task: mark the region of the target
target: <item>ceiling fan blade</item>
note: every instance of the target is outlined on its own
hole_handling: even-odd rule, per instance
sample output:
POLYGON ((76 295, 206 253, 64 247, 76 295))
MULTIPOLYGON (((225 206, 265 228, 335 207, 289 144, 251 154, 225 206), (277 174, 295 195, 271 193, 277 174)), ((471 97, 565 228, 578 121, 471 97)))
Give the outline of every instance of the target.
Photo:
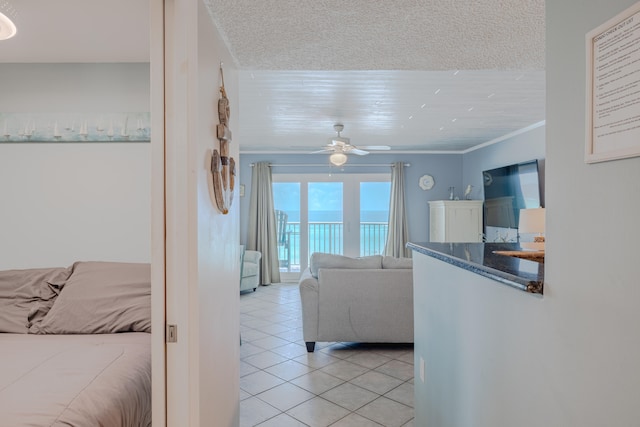
POLYGON ((368 155, 369 153, 369 152, 362 150, 358 148, 352 148, 347 152, 352 153, 358 155, 368 155))
POLYGON ((382 145, 376 145, 372 146, 360 146, 360 148, 367 150, 373 150, 384 151, 389 150, 392 148, 390 146, 382 145))
POLYGON ((310 152, 309 154, 327 153, 331 153, 336 151, 332 148, 326 148, 321 150, 310 152))

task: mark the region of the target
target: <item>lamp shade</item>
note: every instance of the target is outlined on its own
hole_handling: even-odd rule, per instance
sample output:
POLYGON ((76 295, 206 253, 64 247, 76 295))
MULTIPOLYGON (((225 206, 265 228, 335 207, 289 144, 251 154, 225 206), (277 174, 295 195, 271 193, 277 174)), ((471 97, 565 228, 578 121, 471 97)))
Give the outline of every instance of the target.
POLYGON ((15 19, 16 14, 15 10, 7 0, 0 0, 0 41, 8 39, 12 37, 16 34, 17 30, 15 25, 11 19, 15 19))
POLYGON ((543 234, 545 231, 545 208, 534 208, 532 209, 521 209, 520 211, 519 224, 518 229, 520 234, 543 234))
POLYGON ((331 154, 329 157, 330 162, 334 165, 336 166, 340 166, 344 165, 347 161, 347 157, 344 153, 338 152, 331 154))

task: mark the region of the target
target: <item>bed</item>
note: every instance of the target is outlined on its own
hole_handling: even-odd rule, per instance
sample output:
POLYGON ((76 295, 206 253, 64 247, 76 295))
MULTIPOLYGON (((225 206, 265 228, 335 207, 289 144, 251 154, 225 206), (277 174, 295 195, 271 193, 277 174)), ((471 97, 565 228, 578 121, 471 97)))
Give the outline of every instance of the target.
POLYGON ((149 264, 94 262, 78 262, 67 268, 55 268, 0 271, 0 426, 87 426, 130 427, 151 426, 151 375, 150 272, 149 264))

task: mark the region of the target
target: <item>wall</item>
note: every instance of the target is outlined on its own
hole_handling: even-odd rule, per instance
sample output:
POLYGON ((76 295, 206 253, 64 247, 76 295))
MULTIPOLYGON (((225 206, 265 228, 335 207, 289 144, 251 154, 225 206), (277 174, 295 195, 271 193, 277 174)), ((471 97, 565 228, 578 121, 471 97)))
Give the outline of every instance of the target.
POLYGON ((486 427, 507 426, 637 426, 640 415, 637 399, 640 376, 636 361, 640 359, 637 258, 637 243, 640 239, 637 215, 640 204, 640 157, 589 165, 584 163, 585 119, 585 34, 635 2, 630 0, 613 0, 607 3, 572 0, 550 0, 546 2, 547 56, 546 183, 547 232, 544 297, 540 298, 507 288, 435 260, 414 270, 422 275, 429 298, 422 305, 427 316, 425 333, 416 336, 416 347, 426 344, 415 356, 424 356, 427 368, 425 384, 416 379, 416 425, 433 425, 486 427), (448 349, 445 360, 437 352, 440 347, 448 349))
MULTIPOLYGON (((544 208, 545 170, 545 131, 544 122, 528 129, 524 129, 516 134, 507 137, 503 140, 466 153, 463 157, 463 182, 472 185, 472 198, 484 200, 484 188, 482 176, 483 171, 499 167, 537 159, 539 171, 541 204, 544 208)), ((484 230, 486 241, 497 241, 508 236, 513 237, 514 241, 517 237, 513 230, 509 230, 498 227, 492 227, 484 230)))
POLYGON ((545 126, 542 124, 534 128, 507 138, 502 141, 463 154, 463 168, 462 181, 465 186, 469 184, 473 185, 472 198, 477 199, 484 199, 482 171, 531 160, 538 159, 541 182, 541 200, 544 207, 545 171, 545 126))
POLYGON ((415 390, 415 426, 487 427, 582 426, 583 424, 566 422, 562 417, 562 403, 555 400, 559 397, 559 379, 548 378, 549 368, 554 362, 555 353, 541 341, 537 325, 531 325, 532 318, 536 322, 545 308, 543 299, 509 287, 487 278, 418 253, 414 257, 415 390), (425 382, 420 379, 420 357, 425 361, 425 382))
POLYGON ((637 332, 640 316, 638 292, 637 243, 640 239, 638 212, 640 208, 640 157, 589 165, 584 163, 585 119, 585 34, 636 2, 632 0, 613 0, 606 3, 556 0, 547 4, 547 115, 547 250, 549 257, 546 268, 554 317, 555 342, 552 348, 557 356, 565 382, 572 386, 562 395, 567 402, 567 417, 585 426, 607 425, 638 425, 640 410, 635 399, 640 385, 640 373, 636 363, 640 358, 640 336, 637 332))
MULTIPOLYGON (((20 268, 68 265, 77 260, 103 260, 141 262, 150 262, 150 143, 114 144, 34 144, 0 144, 0 193, 3 199, 0 214, 0 268, 20 268)), ((149 64, 0 64, 0 112, 61 112, 92 111, 96 112, 149 111, 149 64)))
MULTIPOLYGON (((166 30, 165 48, 166 108, 166 172, 167 322, 178 326, 178 342, 167 345, 167 426, 239 426, 239 208, 238 197, 227 215, 222 215, 215 207, 211 190, 210 160, 212 150, 219 147, 214 130, 219 118, 217 109, 220 81, 219 64, 224 63, 224 80, 231 107, 231 130, 237 129, 238 107, 238 74, 231 57, 215 28, 202 1, 166 2, 165 16, 166 30)), ((229 146, 231 157, 238 158, 237 141, 229 146)))
MULTIPOLYGON (((198 296, 200 332, 199 358, 200 368, 200 426, 208 426, 213 419, 219 426, 236 426, 239 422, 239 315, 239 199, 237 192, 227 215, 222 215, 214 207, 209 157, 213 148, 220 150, 215 128, 218 115, 217 101, 222 78, 219 71, 220 63, 224 63, 224 81, 231 108, 230 130, 236 130, 239 104, 238 73, 228 52, 203 5, 199 1, 198 62, 198 145, 195 164, 198 177, 198 296)), ((229 155, 238 160, 238 142, 232 141, 229 145, 229 155)))
MULTIPOLYGON (((461 196, 462 184, 462 155, 454 154, 380 154, 376 153, 362 158, 353 155, 349 159, 348 164, 390 164, 397 161, 401 161, 412 164, 405 169, 405 197, 408 212, 407 219, 409 226, 409 239, 415 241, 428 241, 428 226, 429 222, 428 201, 446 199, 449 194, 448 188, 453 185, 457 190, 456 194, 461 196), (426 173, 434 176, 435 184, 431 190, 423 191, 418 184, 419 178, 426 173)), ((251 188, 251 163, 262 161, 267 161, 274 164, 308 164, 329 165, 327 155, 284 154, 240 154, 240 183, 245 185, 245 196, 240 198, 241 210, 241 242, 246 242, 246 229, 248 222, 249 199, 251 188)), ((343 172, 337 168, 319 167, 274 167, 272 173, 390 173, 390 167, 345 167, 343 172)))
MULTIPOLYGON (((365 158, 351 157, 348 164, 389 164, 395 161, 404 161, 412 165, 405 169, 406 189, 409 229, 409 239, 413 241, 429 241, 429 218, 428 201, 449 199, 449 186, 455 187, 454 195, 462 199, 464 190, 468 184, 473 185, 472 199, 484 199, 482 176, 484 170, 538 158, 540 170, 542 198, 544 202, 545 150, 545 126, 541 125, 508 138, 503 141, 463 154, 374 154, 365 158), (435 186, 429 191, 422 190, 418 185, 419 178, 427 173, 435 177, 435 186)), ((327 156, 321 155, 289 154, 240 154, 240 183, 245 185, 245 196, 241 198, 241 242, 246 242, 246 228, 248 221, 249 198, 251 186, 251 163, 266 161, 276 164, 309 164, 328 165, 327 156)), ((343 172, 339 168, 275 167, 273 173, 371 173, 388 172, 390 168, 382 167, 367 168, 363 167, 352 168, 346 167, 343 172)))

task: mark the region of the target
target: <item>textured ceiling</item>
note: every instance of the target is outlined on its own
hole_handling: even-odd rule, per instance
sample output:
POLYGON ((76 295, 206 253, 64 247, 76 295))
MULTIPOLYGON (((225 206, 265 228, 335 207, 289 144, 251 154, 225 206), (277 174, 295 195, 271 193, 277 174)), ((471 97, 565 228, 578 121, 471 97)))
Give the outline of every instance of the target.
POLYGON ((241 68, 267 70, 420 70, 491 69, 544 70, 544 0, 269 0, 265 1, 245 0, 206 0, 213 17, 241 68))
POLYGON ((543 121, 545 117, 545 31, 544 0, 267 0, 204 0, 240 71, 239 128, 234 134, 243 152, 291 151, 309 152, 325 144, 334 133, 332 125, 339 122, 345 125, 344 134, 356 145, 390 145, 394 151, 463 151, 543 121))

